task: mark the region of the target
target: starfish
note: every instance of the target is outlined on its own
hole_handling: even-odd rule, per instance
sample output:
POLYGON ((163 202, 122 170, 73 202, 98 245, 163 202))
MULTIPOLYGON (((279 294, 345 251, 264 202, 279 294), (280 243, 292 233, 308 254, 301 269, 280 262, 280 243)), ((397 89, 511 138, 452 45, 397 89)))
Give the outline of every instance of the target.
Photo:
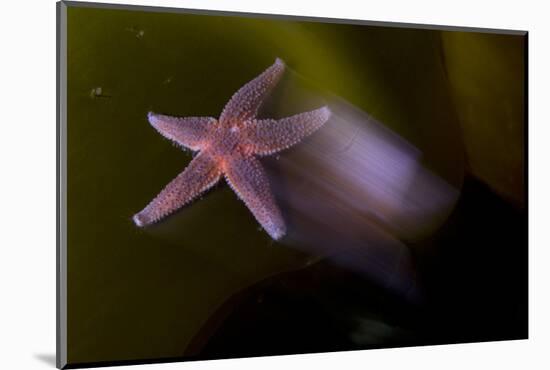
POLYGON ((327 106, 314 110, 279 119, 257 119, 257 113, 266 97, 280 79, 285 69, 285 63, 277 57, 276 62, 258 76, 240 88, 227 103, 218 119, 210 117, 175 117, 149 112, 148 117, 149 122, 160 134, 184 148, 198 152, 186 168, 174 179, 141 211, 132 217, 136 225, 142 227, 155 223, 187 204, 214 185, 223 177, 269 235, 276 241, 286 234, 286 226, 271 191, 268 179, 258 157, 274 154, 294 145, 320 128, 330 118, 331 112, 327 106))

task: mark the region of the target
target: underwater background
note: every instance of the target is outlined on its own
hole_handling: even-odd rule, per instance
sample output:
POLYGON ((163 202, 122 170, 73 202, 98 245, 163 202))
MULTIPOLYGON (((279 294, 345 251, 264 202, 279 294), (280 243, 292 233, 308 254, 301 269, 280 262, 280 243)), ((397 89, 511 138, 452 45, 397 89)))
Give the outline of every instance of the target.
POLYGON ((526 84, 526 34, 448 31, 369 25, 356 25, 236 15, 208 15, 68 6, 67 91, 68 364, 159 359, 203 359, 527 338, 526 84), (423 164, 460 192, 447 218, 431 234, 403 242, 412 257, 415 284, 422 292, 420 299, 411 300, 367 277, 308 251, 272 241, 229 187, 221 183, 201 199, 150 230, 139 230, 130 219, 188 164, 192 153, 181 151, 151 129, 146 114, 151 111, 183 116, 218 116, 227 100, 238 88, 269 66, 279 56, 294 71, 321 89, 370 114, 421 151, 423 164))

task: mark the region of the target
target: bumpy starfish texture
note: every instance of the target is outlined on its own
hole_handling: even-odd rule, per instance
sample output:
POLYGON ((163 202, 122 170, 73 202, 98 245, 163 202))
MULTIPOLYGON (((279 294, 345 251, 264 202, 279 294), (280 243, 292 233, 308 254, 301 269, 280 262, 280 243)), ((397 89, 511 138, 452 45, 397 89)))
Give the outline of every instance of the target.
POLYGON ((157 222, 185 205, 214 185, 224 176, 230 186, 250 210, 256 219, 273 239, 279 239, 286 234, 285 222, 271 192, 269 182, 260 162, 256 157, 277 153, 294 145, 320 128, 330 118, 331 112, 327 106, 318 109, 277 120, 273 119, 257 119, 257 113, 263 101, 282 76, 285 66, 282 60, 276 59, 275 63, 254 79, 243 86, 234 94, 224 108, 218 120, 210 117, 173 117, 150 112, 147 117, 152 126, 163 136, 186 148, 199 152, 185 169, 173 180, 141 211, 133 217, 135 224, 141 227, 157 222))

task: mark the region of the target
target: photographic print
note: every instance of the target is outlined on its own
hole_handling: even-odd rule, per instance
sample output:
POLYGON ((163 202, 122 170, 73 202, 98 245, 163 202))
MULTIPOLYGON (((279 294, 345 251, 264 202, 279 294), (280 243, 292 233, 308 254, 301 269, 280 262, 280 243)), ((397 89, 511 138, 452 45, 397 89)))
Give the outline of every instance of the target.
POLYGON ((81 367, 296 354, 524 339, 528 338, 527 148, 527 32, 315 18, 71 2, 59 2, 58 7, 58 368, 81 367))

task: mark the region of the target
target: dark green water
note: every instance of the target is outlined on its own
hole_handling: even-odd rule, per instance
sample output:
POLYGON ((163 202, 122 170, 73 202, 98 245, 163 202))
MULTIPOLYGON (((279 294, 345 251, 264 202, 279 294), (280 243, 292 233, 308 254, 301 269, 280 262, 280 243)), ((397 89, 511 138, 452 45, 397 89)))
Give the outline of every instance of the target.
MULTIPOLYGON (((514 93, 523 84, 523 43, 519 36, 486 36, 471 33, 468 37, 498 46, 494 51, 478 50, 479 57, 504 63, 484 84, 491 85, 493 80, 514 88, 514 92, 500 96, 511 106, 505 115, 512 132, 494 146, 498 149, 513 141, 514 156, 485 156, 495 150, 480 150, 475 131, 476 108, 464 98, 478 81, 468 82, 475 73, 461 70, 461 59, 470 48, 469 39, 454 40, 436 31, 429 31, 274 20, 69 7, 68 12, 68 358, 70 363, 172 357, 197 354, 196 346, 188 347, 211 315, 234 294, 277 273, 303 268, 312 257, 274 242, 259 227, 247 209, 224 184, 217 187, 202 199, 148 231, 136 229, 130 219, 185 167, 191 157, 158 135, 146 121, 148 110, 182 116, 197 115, 218 116, 227 100, 241 86, 280 57, 294 70, 324 89, 367 111, 423 150, 425 163, 450 182, 459 186, 469 163, 484 163, 476 174, 507 197, 522 203, 522 185, 502 185, 500 177, 485 175, 491 168, 487 162, 504 169, 507 181, 523 174, 523 95, 514 93), (445 52, 457 62, 448 70, 445 52), (475 151, 467 152, 462 137, 467 138, 475 151), (172 234, 178 234, 179 243, 173 243, 172 234), (467 81, 455 87, 451 81, 467 81), (473 128, 464 136, 464 127, 473 128), (507 59, 497 57, 505 52, 507 59)), ((498 109, 488 110, 482 103, 485 137, 500 131, 498 109)), ((490 101, 497 108, 502 101, 490 101)))

